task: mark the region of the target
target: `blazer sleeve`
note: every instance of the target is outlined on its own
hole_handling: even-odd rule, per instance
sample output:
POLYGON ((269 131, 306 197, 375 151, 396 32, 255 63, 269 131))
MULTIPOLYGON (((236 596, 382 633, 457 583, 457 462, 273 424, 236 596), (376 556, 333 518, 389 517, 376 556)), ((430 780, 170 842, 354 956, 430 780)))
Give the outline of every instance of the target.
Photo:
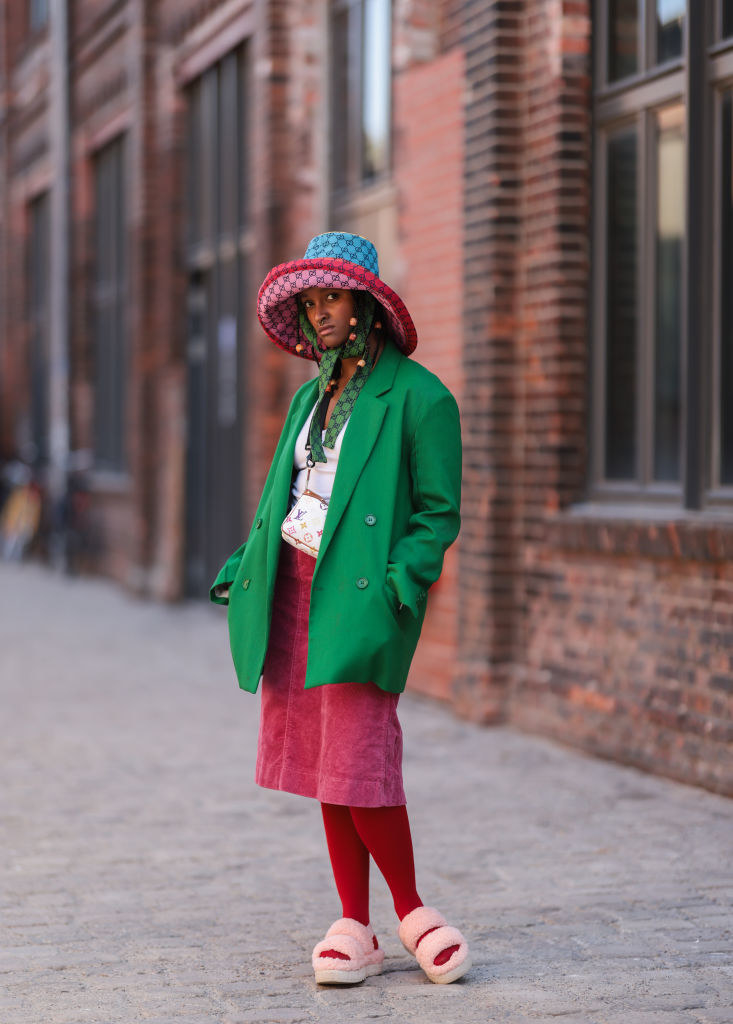
POLYGON ((455 398, 447 391, 434 403, 430 403, 423 413, 413 435, 411 465, 414 510, 409 520, 407 533, 396 542, 390 554, 387 579, 396 594, 398 601, 416 615, 429 587, 440 575, 445 551, 456 538, 460 527, 460 504, 462 453, 459 412, 455 398))
POLYGON ((229 589, 233 582, 243 554, 245 549, 246 544, 242 544, 227 560, 220 570, 215 580, 210 588, 209 594, 211 602, 223 605, 228 605, 229 601, 229 589))

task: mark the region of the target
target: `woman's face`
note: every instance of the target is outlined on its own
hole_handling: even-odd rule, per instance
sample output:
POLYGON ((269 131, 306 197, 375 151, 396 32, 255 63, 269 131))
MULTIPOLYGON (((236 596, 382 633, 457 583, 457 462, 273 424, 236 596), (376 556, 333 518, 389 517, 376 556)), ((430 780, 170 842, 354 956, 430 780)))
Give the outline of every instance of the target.
POLYGON ((354 297, 350 290, 313 287, 299 293, 298 300, 304 309, 311 325, 317 333, 320 345, 324 348, 336 348, 343 344, 354 329, 350 322, 355 313, 354 297))

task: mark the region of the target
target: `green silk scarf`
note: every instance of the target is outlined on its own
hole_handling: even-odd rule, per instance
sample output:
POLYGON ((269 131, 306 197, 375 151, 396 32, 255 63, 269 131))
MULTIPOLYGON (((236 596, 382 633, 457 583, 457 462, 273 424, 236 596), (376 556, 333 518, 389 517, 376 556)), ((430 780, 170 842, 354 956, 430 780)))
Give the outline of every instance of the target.
POLYGON ((301 329, 314 348, 322 352, 319 367, 317 406, 311 421, 307 445, 308 454, 308 465, 327 461, 323 447, 333 448, 336 440, 348 419, 360 392, 373 366, 373 358, 368 345, 368 339, 374 323, 377 302, 369 292, 354 290, 357 323, 351 333, 356 335, 354 339, 349 338, 338 348, 324 350, 319 344, 317 334, 307 317, 306 312, 299 303, 299 319, 301 329), (341 359, 351 357, 357 357, 364 360, 364 365, 358 367, 341 394, 332 412, 325 434, 322 438, 326 414, 331 396, 331 382, 339 379, 341 371, 341 359))

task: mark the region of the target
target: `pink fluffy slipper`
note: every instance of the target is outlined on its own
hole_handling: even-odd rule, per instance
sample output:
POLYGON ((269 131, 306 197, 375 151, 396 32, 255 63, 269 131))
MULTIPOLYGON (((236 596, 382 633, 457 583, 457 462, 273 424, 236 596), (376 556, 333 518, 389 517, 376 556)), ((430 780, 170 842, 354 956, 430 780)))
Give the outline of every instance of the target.
POLYGON ((402 918, 397 934, 408 952, 414 955, 427 976, 432 982, 446 984, 454 981, 463 976, 471 966, 471 959, 466 941, 458 929, 448 925, 446 920, 435 908, 420 906, 402 918), (434 962, 440 953, 451 948, 455 947, 446 961, 438 965, 434 962))
POLYGON ((384 950, 374 947, 374 932, 371 925, 366 926, 352 918, 342 918, 332 924, 323 940, 316 945, 313 951, 312 960, 316 982, 320 984, 354 984, 362 981, 367 977, 381 973, 384 957, 384 950), (340 954, 339 956, 323 955, 332 952, 340 954))

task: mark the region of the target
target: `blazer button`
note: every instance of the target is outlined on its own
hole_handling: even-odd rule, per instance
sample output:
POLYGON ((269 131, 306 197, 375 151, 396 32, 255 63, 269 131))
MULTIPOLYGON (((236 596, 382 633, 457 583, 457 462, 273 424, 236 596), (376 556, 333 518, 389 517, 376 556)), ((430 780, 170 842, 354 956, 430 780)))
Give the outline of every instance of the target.
POLYGON ((259 517, 256 521, 255 528, 259 530, 262 526, 263 521, 259 517))
POLYGON ((369 526, 374 526, 377 521, 376 515, 371 514, 366 515, 364 520, 365 524, 369 526))
POLYGON ((362 577, 356 580, 356 586, 360 589, 365 589, 369 584, 368 578, 362 577))
POLYGON ((242 589, 247 590, 250 584, 251 580, 247 578, 242 581, 242 589))

